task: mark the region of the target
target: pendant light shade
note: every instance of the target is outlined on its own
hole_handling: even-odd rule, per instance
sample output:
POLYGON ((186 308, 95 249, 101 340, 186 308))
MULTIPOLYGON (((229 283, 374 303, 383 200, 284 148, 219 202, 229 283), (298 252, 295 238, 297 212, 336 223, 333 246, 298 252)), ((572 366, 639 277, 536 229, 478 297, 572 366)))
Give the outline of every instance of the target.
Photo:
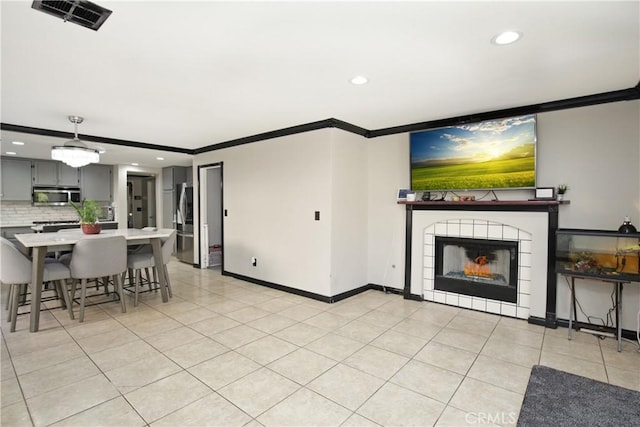
POLYGON ((83 122, 83 117, 73 116, 69 116, 68 119, 75 124, 75 137, 61 146, 52 146, 51 159, 60 161, 72 167, 81 167, 91 163, 95 163, 99 162, 99 151, 90 148, 78 138, 78 124, 83 122))

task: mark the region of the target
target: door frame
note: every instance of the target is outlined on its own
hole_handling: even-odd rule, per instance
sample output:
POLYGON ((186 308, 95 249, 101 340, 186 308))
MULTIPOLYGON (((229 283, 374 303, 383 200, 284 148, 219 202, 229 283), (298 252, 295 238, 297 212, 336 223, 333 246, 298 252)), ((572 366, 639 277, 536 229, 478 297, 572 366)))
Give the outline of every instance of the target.
POLYGON ((221 259, 221 271, 224 271, 224 182, 224 173, 223 162, 217 162, 198 166, 197 180, 198 184, 198 222, 197 226, 198 232, 198 241, 194 248, 195 253, 197 253, 197 265, 200 269, 204 269, 208 267, 208 263, 202 263, 202 248, 204 232, 203 226, 206 221, 202 220, 207 218, 208 206, 206 179, 203 179, 203 174, 205 174, 211 169, 220 169, 220 209, 219 213, 220 217, 222 254, 221 259))

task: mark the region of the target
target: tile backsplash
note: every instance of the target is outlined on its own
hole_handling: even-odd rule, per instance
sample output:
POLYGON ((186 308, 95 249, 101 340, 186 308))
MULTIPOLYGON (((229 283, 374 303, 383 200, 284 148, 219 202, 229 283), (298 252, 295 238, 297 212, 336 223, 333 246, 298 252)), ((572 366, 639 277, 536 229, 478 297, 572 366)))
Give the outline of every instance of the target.
POLYGON ((0 205, 0 226, 4 227, 29 225, 34 221, 78 220, 77 214, 71 206, 32 206, 31 201, 3 201, 0 205))

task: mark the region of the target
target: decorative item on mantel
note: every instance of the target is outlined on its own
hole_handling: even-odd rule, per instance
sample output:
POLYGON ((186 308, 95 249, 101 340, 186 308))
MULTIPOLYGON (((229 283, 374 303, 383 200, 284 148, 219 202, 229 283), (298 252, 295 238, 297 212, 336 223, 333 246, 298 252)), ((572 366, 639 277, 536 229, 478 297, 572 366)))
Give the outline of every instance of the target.
POLYGON ((70 202, 71 206, 75 209, 79 217, 83 233, 88 234, 99 234, 101 231, 101 225, 98 221, 98 219, 102 213, 102 208, 95 200, 87 200, 86 198, 82 200, 80 205, 70 202))
POLYGON ((625 216, 624 219, 623 223, 619 228, 617 232, 630 234, 631 233, 637 233, 637 230, 635 226, 631 224, 631 221, 629 216, 625 216))
POLYGON ((560 184, 557 188, 556 200, 559 201, 563 201, 564 199, 564 194, 568 191, 569 187, 565 184, 560 184))

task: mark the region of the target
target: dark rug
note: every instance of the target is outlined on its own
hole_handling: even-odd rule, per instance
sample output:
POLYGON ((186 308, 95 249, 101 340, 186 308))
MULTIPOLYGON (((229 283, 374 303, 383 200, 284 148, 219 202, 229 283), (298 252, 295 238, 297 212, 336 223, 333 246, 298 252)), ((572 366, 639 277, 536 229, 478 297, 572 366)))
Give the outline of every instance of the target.
POLYGON ((640 426, 640 392, 635 391, 557 370, 543 366, 537 365, 533 367, 524 398, 517 425, 521 427, 556 426, 574 426, 578 427, 593 426, 640 426))

